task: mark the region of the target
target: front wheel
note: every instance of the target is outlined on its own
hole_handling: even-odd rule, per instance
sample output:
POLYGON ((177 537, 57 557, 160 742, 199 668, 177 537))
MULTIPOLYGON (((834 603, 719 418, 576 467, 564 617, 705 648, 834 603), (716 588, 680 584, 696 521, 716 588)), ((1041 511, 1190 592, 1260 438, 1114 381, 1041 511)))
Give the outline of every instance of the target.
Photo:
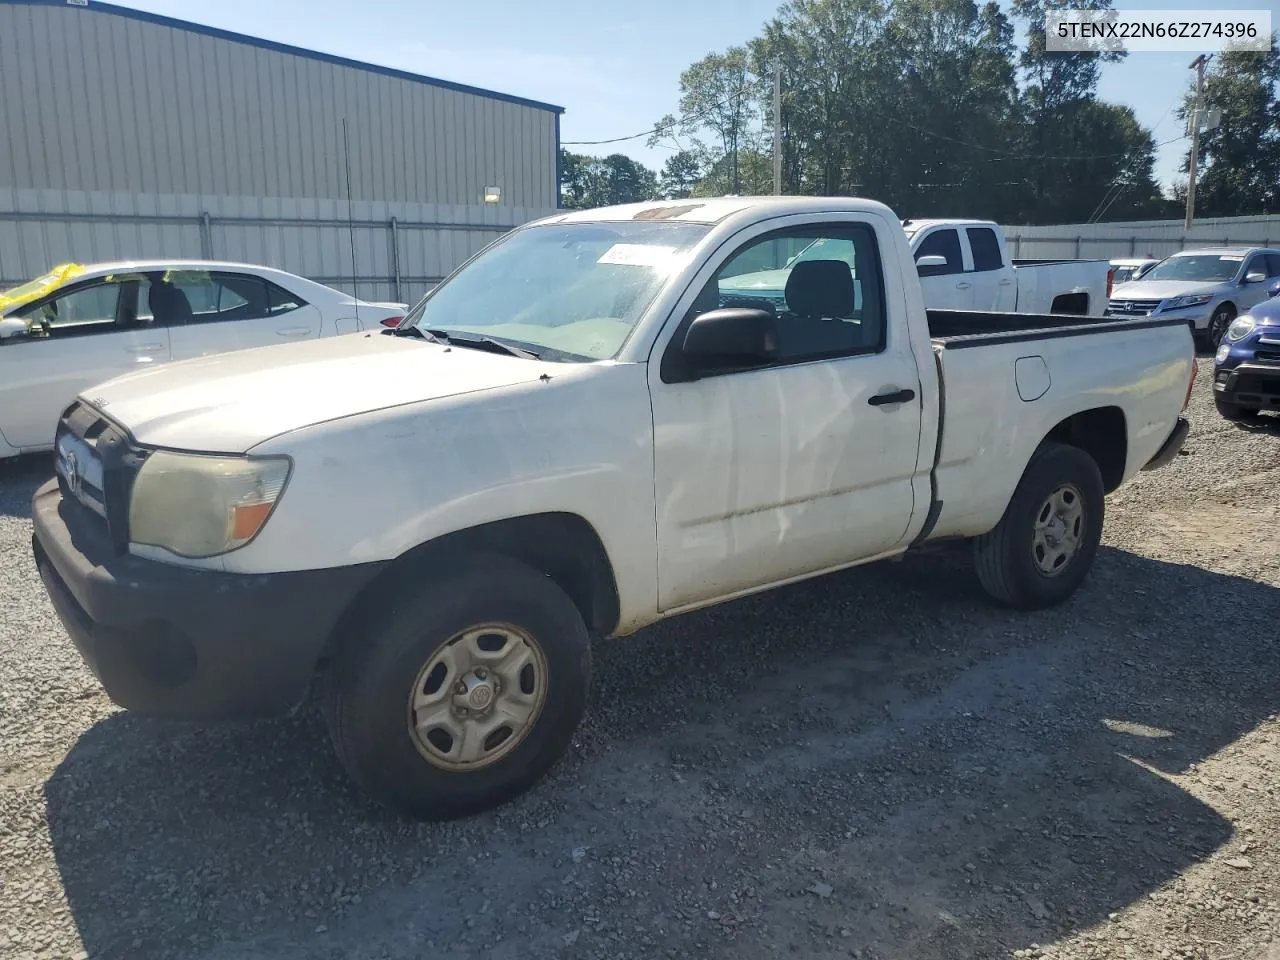
POLYGON ((1076 590, 1088 572, 1100 542, 1105 509, 1105 490, 1099 469, 1093 458, 1077 448, 1047 441, 1033 455, 997 527, 975 540, 975 566, 984 589, 995 599, 1019 609, 1039 609, 1062 603, 1076 590))
POLYGON ((330 669, 324 705, 337 755, 356 782, 376 798, 409 816, 436 820, 476 814, 513 798, 537 782, 566 751, 584 710, 590 675, 590 643, 584 622, 574 603, 551 579, 526 565, 503 557, 481 557, 464 564, 451 574, 400 587, 396 601, 347 639, 330 669))
POLYGON ((1227 330, 1235 318, 1236 312, 1230 304, 1222 304, 1214 312, 1210 318, 1206 333, 1207 344, 1210 349, 1216 349, 1223 339, 1227 330))

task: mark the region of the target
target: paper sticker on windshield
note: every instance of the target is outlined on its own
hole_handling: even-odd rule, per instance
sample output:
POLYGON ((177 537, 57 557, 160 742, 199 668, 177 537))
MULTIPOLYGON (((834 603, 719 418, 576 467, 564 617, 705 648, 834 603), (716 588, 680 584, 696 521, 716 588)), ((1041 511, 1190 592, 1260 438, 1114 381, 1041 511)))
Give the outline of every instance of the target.
POLYGON ((1219 259, 1222 261, 1231 262, 1242 262, 1245 258, 1241 255, 1221 255, 1219 259))
POLYGON ((674 254, 676 248, 667 246, 658 246, 620 243, 612 246, 598 259, 598 263, 650 267, 664 266, 674 254))

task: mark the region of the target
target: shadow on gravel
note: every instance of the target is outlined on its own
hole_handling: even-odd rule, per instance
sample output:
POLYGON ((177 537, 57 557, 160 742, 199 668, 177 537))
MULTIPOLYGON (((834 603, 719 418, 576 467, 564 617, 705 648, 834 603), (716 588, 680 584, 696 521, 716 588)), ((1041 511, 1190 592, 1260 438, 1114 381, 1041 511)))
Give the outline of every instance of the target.
POLYGON ((46 455, 31 455, 0 462, 0 516, 27 518, 31 517, 31 500, 35 490, 47 480, 53 478, 53 465, 51 457, 46 455))
POLYGON ((694 615, 597 648, 598 685, 574 756, 533 793, 492 814, 449 825, 405 823, 366 803, 347 785, 311 712, 260 726, 198 728, 116 715, 85 733, 45 787, 51 837, 71 910, 90 957, 532 957, 574 955, 741 957, 777 950, 812 957, 994 957, 1095 924, 1218 850, 1232 834, 1230 823, 1166 778, 1211 755, 1280 709, 1280 662, 1272 624, 1280 598, 1270 586, 1104 549, 1084 590, 1060 610, 1022 616, 984 603, 962 557, 949 550, 828 577, 694 615))

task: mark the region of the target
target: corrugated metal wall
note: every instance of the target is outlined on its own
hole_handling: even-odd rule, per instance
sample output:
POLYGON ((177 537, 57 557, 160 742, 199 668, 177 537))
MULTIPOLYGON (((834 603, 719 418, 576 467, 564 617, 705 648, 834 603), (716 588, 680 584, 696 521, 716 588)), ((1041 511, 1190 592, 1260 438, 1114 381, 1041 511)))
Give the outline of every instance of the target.
POLYGON ((1031 258, 1079 258, 1112 259, 1152 255, 1161 258, 1191 246, 1280 246, 1280 216, 1197 219, 1188 233, 1182 220, 1159 220, 1042 226, 1004 226, 1004 230, 1014 257, 1031 258))
POLYGON ((86 7, 36 0, 0 0, 0 282, 25 280, 57 262, 153 256, 189 256, 262 262, 334 284, 370 297, 391 298, 397 272, 401 277, 401 299, 410 299, 502 231, 556 208, 559 107, 396 76, 317 56, 93 3, 86 7), (502 187, 501 203, 488 206, 481 201, 486 186, 502 187), (347 227, 349 173, 355 229, 347 227))

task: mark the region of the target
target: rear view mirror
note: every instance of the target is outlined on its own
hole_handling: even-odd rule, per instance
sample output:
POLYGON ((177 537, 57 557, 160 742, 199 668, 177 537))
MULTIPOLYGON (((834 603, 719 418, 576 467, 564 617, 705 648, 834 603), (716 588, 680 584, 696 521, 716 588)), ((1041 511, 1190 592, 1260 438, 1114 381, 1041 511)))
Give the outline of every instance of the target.
POLYGON ((1265 282, 1267 278, 1265 274, 1261 272, 1251 272, 1246 275, 1244 282, 1248 284, 1260 283, 1265 282))
POLYGON ((920 257, 916 261, 917 269, 941 267, 947 266, 947 258, 941 255, 925 255, 920 257))
POLYGON ((1278 281, 1269 286, 1268 293, 1269 297, 1275 297, 1280 296, 1280 281, 1278 281))
POLYGON ((766 364, 778 359, 780 352, 775 316, 771 311, 749 308, 724 308, 706 312, 693 320, 686 333, 683 345, 683 355, 695 375, 699 372, 748 367, 766 364))

